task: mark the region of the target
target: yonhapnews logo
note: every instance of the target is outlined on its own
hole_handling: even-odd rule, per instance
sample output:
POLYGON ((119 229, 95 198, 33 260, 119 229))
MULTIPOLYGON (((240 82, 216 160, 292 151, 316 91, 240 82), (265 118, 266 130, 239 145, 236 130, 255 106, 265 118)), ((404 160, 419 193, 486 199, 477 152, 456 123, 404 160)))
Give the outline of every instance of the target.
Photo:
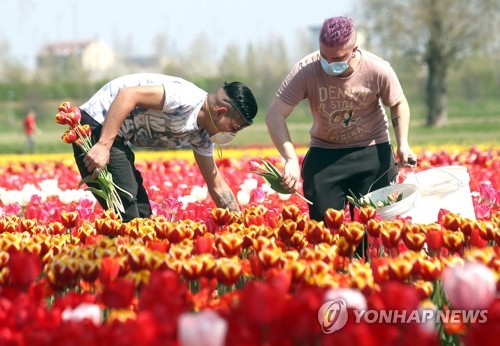
MULTIPOLYGON (((414 323, 435 323, 439 322, 448 323, 483 323, 487 322, 487 310, 435 310, 431 309, 415 310, 408 311, 404 310, 384 310, 362 309, 353 309, 356 324, 363 322, 368 324, 375 323, 397 324, 414 323)), ((318 320, 321 326, 323 333, 330 334, 341 329, 346 325, 348 319, 347 302, 343 299, 328 300, 318 309, 318 320)))
POLYGON ((320 308, 318 312, 318 320, 322 328, 322 331, 326 334, 330 334, 344 327, 348 320, 347 305, 346 301, 342 299, 335 299, 337 300, 329 301, 325 302, 320 308))

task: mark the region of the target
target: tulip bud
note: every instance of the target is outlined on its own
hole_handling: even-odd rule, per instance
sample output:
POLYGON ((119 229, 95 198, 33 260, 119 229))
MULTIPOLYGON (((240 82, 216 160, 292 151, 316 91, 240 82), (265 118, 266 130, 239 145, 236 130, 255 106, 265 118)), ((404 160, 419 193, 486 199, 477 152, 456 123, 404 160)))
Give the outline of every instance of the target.
POLYGON ((77 224, 79 219, 78 215, 79 216, 77 211, 72 212, 62 211, 61 214, 61 221, 64 226, 69 229, 74 228, 77 224))
POLYGON ((78 135, 76 134, 74 130, 70 129, 71 130, 67 130, 62 136, 61 139, 66 143, 71 144, 75 142, 79 139, 78 135))
POLYGON ((446 230, 444 232, 443 238, 444 246, 449 250, 452 252, 456 252, 460 251, 463 247, 465 242, 465 238, 462 232, 458 231, 454 231, 446 230))
POLYGON ((401 239, 402 231, 400 227, 393 223, 386 223, 386 225, 382 228, 381 235, 382 242, 385 248, 396 248, 398 245, 401 239))
POLYGON ((331 208, 330 208, 326 210, 325 215, 325 223, 330 230, 331 231, 333 231, 338 230, 343 223, 344 221, 344 210, 338 210, 331 208))
POLYGON ((298 216, 300 212, 300 209, 294 204, 290 204, 292 205, 288 205, 284 206, 281 212, 281 215, 283 219, 290 219, 294 221, 296 221, 298 216))
POLYGON ((374 238, 378 238, 380 235, 383 224, 384 223, 380 221, 375 219, 370 219, 366 224, 367 227, 367 231, 370 236, 374 238))
POLYGON ((431 253, 438 253, 440 252, 443 245, 443 230, 442 230, 440 225, 438 224, 430 224, 426 226, 425 227, 426 240, 428 248, 431 253))
POLYGON ((361 223, 365 225, 366 225, 368 221, 374 219, 376 215, 376 209, 372 207, 363 207, 359 209, 359 218, 361 223))
POLYGON ((216 261, 215 275, 218 281, 224 285, 231 286, 235 284, 239 279, 242 272, 242 266, 238 258, 221 258, 216 261))

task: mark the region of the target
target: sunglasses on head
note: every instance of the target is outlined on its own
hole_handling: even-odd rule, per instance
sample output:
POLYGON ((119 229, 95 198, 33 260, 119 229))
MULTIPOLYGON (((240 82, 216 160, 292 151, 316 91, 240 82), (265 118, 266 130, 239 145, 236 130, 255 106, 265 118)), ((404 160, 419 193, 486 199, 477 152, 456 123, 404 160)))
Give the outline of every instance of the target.
POLYGON ((223 100, 232 106, 238 115, 243 121, 244 122, 242 126, 241 124, 239 131, 240 130, 249 126, 253 124, 253 121, 251 120, 246 119, 236 106, 234 102, 233 101, 229 99, 223 98, 223 100))

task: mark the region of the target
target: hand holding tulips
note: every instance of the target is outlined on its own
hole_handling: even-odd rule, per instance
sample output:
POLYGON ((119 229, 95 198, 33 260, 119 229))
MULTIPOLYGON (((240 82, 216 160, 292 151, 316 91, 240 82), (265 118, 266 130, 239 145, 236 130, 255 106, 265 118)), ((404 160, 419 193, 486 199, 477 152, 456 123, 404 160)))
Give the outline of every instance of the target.
MULTIPOLYGON (((262 176, 267 182, 273 190, 277 192, 282 194, 286 194, 295 193, 299 197, 308 203, 314 204, 296 191, 298 181, 289 173, 288 172, 288 176, 283 176, 279 170, 268 160, 262 159, 264 167, 263 169, 259 164, 255 164, 256 168, 253 172, 258 175, 262 176)), ((298 168, 298 161, 297 163, 297 167, 292 164, 288 171, 293 173, 296 168, 298 168)))
POLYGON ((81 180, 80 185, 94 182, 99 185, 99 189, 91 186, 87 186, 87 190, 104 199, 108 208, 113 209, 119 216, 124 210, 123 204, 118 194, 117 189, 125 193, 130 194, 122 189, 114 183, 111 173, 107 170, 106 165, 109 159, 109 151, 100 144, 93 145, 91 138, 91 130, 89 126, 80 124, 81 116, 80 109, 74 106, 69 102, 64 102, 58 108, 59 112, 55 117, 55 121, 62 125, 68 125, 69 129, 62 136, 63 141, 70 144, 74 143, 86 154, 84 161, 86 168, 93 174, 81 180))
POLYGON ((285 164, 283 177, 281 182, 282 186, 288 189, 291 193, 295 193, 298 189, 300 184, 300 169, 298 160, 287 160, 285 164))
POLYGON ((99 174, 106 166, 109 161, 109 149, 104 146, 98 142, 98 143, 94 144, 87 153, 86 157, 84 158, 84 162, 89 172, 93 173, 92 176, 93 179, 96 179, 99 174))

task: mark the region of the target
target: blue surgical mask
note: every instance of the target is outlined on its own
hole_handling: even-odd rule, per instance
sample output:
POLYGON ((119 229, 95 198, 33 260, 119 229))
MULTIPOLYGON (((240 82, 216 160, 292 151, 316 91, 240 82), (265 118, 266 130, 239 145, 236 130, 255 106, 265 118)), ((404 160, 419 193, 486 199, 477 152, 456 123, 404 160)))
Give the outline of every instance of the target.
POLYGON ((323 69, 328 75, 332 75, 337 76, 341 74, 347 70, 349 66, 349 62, 350 58, 348 60, 340 62, 336 62, 328 63, 328 61, 322 57, 321 56, 320 61, 321 65, 323 69))

